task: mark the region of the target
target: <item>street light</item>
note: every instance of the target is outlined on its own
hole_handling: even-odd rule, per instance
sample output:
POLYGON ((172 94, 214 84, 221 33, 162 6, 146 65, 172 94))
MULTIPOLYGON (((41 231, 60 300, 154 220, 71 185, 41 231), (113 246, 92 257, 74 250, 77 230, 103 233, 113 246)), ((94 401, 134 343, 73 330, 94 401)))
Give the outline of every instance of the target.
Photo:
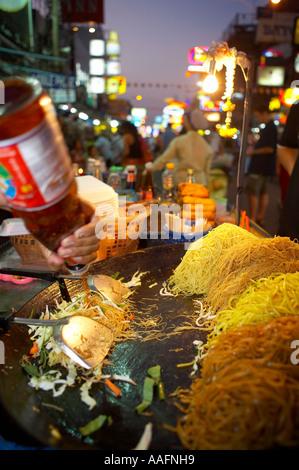
POLYGON ((216 71, 216 61, 211 59, 209 73, 203 82, 202 86, 204 91, 208 93, 213 93, 217 91, 218 87, 218 83, 217 79, 215 75, 216 71))
POLYGON ((245 53, 238 51, 234 48, 229 48, 227 42, 221 42, 217 43, 213 42, 213 44, 206 53, 206 59, 205 63, 209 66, 209 77, 213 75, 216 80, 215 74, 215 70, 221 70, 223 66, 226 68, 226 89, 222 97, 225 101, 222 110, 226 112, 225 125, 220 128, 219 132, 222 137, 234 137, 237 131, 236 128, 231 127, 232 113, 235 107, 231 100, 234 89, 234 79, 236 66, 240 65, 246 84, 246 89, 244 103, 243 120, 241 142, 238 162, 237 179, 236 212, 236 224, 239 225, 240 221, 241 197, 244 190, 244 173, 250 117, 251 96, 253 75, 253 64, 247 57, 245 53))

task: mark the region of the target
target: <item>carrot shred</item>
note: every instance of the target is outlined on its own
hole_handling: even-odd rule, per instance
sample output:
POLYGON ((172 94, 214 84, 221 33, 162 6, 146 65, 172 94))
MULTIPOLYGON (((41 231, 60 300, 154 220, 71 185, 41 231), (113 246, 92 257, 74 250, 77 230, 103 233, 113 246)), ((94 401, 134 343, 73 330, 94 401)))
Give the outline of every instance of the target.
POLYGON ((249 217, 247 215, 245 218, 246 226, 246 230, 249 231, 250 231, 249 221, 249 217))
POLYGON ((37 353, 38 353, 39 349, 38 351, 38 347, 35 341, 34 341, 29 353, 31 354, 29 355, 33 355, 37 353))
POLYGON ((131 312, 129 319, 131 322, 134 318, 134 316, 131 312))
POLYGON ((246 215, 246 211, 241 211, 241 216, 240 227, 242 228, 246 228, 244 227, 245 223, 246 215))
POLYGON ((113 383, 108 379, 105 379, 105 382, 106 384, 110 389, 116 396, 120 396, 121 394, 121 390, 113 383))

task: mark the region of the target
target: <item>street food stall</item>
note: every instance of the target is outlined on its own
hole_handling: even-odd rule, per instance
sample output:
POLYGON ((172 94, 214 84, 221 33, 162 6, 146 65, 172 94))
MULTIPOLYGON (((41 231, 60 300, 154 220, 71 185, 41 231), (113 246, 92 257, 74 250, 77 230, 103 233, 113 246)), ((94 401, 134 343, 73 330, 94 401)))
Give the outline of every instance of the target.
MULTIPOLYGON (((124 451, 145 450, 170 452, 221 449, 272 449, 298 446, 299 387, 296 350, 299 332, 299 276, 299 246, 287 237, 272 237, 251 221, 239 205, 242 188, 242 158, 239 166, 236 211, 219 214, 207 188, 191 183, 181 184, 175 204, 178 212, 169 215, 152 230, 150 222, 154 207, 164 201, 153 199, 120 207, 113 191, 100 191, 104 183, 98 185, 97 199, 93 194, 84 194, 99 217, 101 231, 107 234, 110 220, 114 220, 114 236, 100 238, 98 260, 90 264, 84 272, 52 271, 47 264, 47 254, 35 233, 9 230, 19 223, 15 220, 3 225, 3 235, 10 237, 0 252, 1 299, 0 362, 1 445, 5 448, 124 451), (108 219, 101 218, 103 205, 110 212, 108 219), (90 327, 81 328, 77 319, 90 327)), ((233 53, 227 57, 223 48, 221 53, 232 72, 237 59, 245 66, 245 58, 233 53)), ((227 118, 224 133, 230 134, 231 105, 229 88, 227 92, 227 118)), ((6 176, 7 190, 12 191, 14 181, 6 176)), ((16 201, 25 205, 27 198, 16 201)), ((41 217, 43 224, 48 217, 41 217)))

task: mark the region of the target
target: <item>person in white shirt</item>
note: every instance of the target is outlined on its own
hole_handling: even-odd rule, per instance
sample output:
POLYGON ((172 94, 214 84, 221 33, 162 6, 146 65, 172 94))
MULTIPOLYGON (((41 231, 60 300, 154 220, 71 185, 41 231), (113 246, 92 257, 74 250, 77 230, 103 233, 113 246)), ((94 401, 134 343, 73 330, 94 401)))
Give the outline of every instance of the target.
POLYGON ((205 130, 208 126, 208 122, 204 117, 202 113, 199 109, 192 109, 184 115, 184 125, 186 133, 176 137, 171 141, 167 149, 153 162, 152 171, 155 172, 164 169, 167 162, 173 162, 176 164, 177 180, 178 183, 185 182, 187 175, 187 169, 194 169, 195 182, 207 186, 213 152, 212 148, 205 139, 198 132, 198 130, 205 130))

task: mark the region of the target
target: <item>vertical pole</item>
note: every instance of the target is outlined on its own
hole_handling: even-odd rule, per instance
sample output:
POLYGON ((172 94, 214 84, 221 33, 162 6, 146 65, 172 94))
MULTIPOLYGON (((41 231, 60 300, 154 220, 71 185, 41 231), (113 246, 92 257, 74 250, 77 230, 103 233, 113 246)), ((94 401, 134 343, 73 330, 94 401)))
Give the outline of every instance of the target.
POLYGON ((32 9, 31 0, 28 0, 27 8, 28 18, 29 39, 29 43, 30 51, 34 51, 34 45, 35 47, 34 40, 34 33, 33 24, 32 9))
POLYGON ((254 72, 254 57, 249 62, 248 77, 247 77, 245 94, 244 101, 242 132, 240 149, 238 162, 237 177, 237 184, 236 207, 236 224, 239 225, 240 221, 240 215, 242 204, 242 197, 244 189, 244 181, 245 165, 247 149, 248 133, 250 123, 251 113, 251 101, 252 87, 254 72))
POLYGON ((59 55, 59 34, 58 27, 59 23, 58 14, 58 5, 57 0, 52 0, 52 36, 53 52, 53 56, 58 57, 59 55))

